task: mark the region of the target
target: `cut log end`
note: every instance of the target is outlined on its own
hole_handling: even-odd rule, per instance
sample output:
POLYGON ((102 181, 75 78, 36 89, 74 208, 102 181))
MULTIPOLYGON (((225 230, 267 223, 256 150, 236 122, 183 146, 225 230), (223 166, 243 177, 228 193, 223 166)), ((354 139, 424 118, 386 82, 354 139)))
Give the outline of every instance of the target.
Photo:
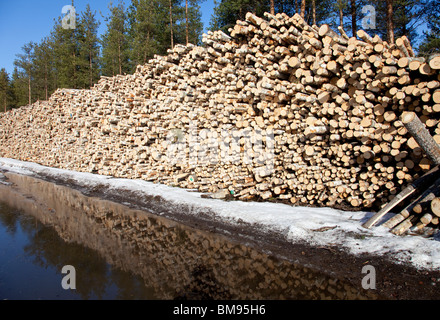
POLYGON ((414 112, 403 112, 401 116, 401 121, 405 124, 407 124, 411 122, 415 119, 416 115, 414 112))
POLYGON ((438 217, 440 217, 440 198, 436 197, 438 198, 434 198, 431 202, 431 211, 438 217))
POLYGON ((438 54, 433 56, 428 59, 429 63, 429 65, 432 69, 439 70, 440 70, 440 54, 438 54))

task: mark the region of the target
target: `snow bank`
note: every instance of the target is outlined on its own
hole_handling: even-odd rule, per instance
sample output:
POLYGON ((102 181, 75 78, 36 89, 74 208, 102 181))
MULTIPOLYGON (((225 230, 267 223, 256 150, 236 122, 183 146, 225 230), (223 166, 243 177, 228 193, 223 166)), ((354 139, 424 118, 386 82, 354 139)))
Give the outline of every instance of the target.
POLYGON ((4 158, 0 158, 0 169, 26 175, 43 174, 63 179, 71 179, 80 185, 92 187, 96 185, 103 185, 109 188, 129 190, 136 193, 154 196, 158 195, 176 206, 183 204, 193 206, 192 215, 204 210, 209 209, 215 214, 217 219, 230 223, 244 222, 258 225, 266 231, 280 233, 292 242, 307 242, 313 245, 324 246, 328 245, 341 247, 353 254, 360 254, 365 253, 383 255, 393 259, 398 263, 409 263, 420 269, 435 270, 440 270, 440 244, 439 237, 429 238, 408 235, 400 236, 393 235, 385 228, 378 226, 369 230, 362 227, 362 223, 369 219, 374 214, 369 212, 349 212, 326 208, 295 207, 277 203, 266 203, 233 201, 229 202, 221 200, 202 198, 200 193, 153 183, 141 180, 112 178, 112 177, 46 167, 33 163, 4 158))

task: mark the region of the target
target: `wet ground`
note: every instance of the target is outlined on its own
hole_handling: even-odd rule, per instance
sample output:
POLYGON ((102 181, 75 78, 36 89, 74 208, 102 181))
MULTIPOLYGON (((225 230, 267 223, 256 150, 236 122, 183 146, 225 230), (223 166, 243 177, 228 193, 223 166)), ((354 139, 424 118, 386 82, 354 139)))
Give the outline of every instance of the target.
MULTIPOLYGON (((161 197, 140 198, 126 191, 76 185, 73 181, 62 181, 52 177, 38 177, 45 180, 6 173, 8 185, 0 185, 0 199, 3 203, 2 221, 16 221, 10 224, 1 222, 1 235, 9 245, 2 249, 2 260, 15 256, 34 265, 21 270, 21 278, 32 277, 43 269, 51 271, 47 282, 54 285, 53 295, 61 299, 71 294, 78 298, 167 299, 439 299, 440 273, 421 271, 409 266, 395 264, 383 257, 350 255, 336 247, 314 247, 304 244, 292 244, 279 235, 266 233, 256 226, 248 225, 234 226, 213 220, 209 212, 196 216, 188 214, 183 210, 174 212, 161 197), (81 275, 86 275, 76 294, 61 288, 61 267, 66 264, 74 265, 77 270, 79 288, 81 275), (376 289, 363 290, 361 283, 364 276, 361 269, 366 265, 374 265, 378 271, 376 289), (24 250, 35 246, 32 242, 36 234, 52 234, 44 241, 47 245, 34 250, 24 250), (82 288, 90 284, 90 289, 82 288)), ((0 271, 0 293, 19 292, 18 285, 7 284, 5 275, 14 270, 14 261, 0 271)), ((24 281, 32 288, 29 296, 45 298, 44 291, 34 291, 43 285, 36 280, 24 281)))
POLYGON ((154 299, 154 293, 148 288, 140 277, 112 266, 97 252, 81 244, 67 242, 61 238, 53 227, 42 224, 38 219, 0 201, 0 299, 16 300, 61 299, 154 299), (70 278, 71 272, 61 273, 64 265, 74 265, 79 272, 76 277, 77 284, 75 290, 62 288, 62 283, 64 276, 70 278))

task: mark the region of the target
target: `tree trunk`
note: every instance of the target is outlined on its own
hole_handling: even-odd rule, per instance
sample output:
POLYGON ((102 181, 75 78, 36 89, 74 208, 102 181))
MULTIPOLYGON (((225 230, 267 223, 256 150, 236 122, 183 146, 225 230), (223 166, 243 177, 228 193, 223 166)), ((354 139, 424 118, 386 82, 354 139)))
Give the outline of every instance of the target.
POLYGON ((189 41, 189 26, 188 9, 188 0, 185 0, 185 9, 186 25, 186 45, 188 45, 189 41))
POLYGON ((352 33, 355 38, 357 31, 357 17, 356 2, 355 0, 351 0, 351 6, 352 24, 352 33))
POLYGON ((275 13, 275 11, 274 0, 270 0, 270 12, 273 16, 275 13))
POLYGON ((170 28, 171 44, 171 48, 172 50, 174 46, 173 35, 173 27, 172 10, 172 4, 171 0, 169 0, 169 7, 170 23, 170 28))
POLYGON ((147 33, 146 48, 144 52, 144 64, 148 63, 147 62, 147 48, 149 47, 150 39, 150 31, 149 29, 147 33))
POLYGON ((47 63, 45 65, 45 99, 47 102, 48 98, 48 78, 47 63))
POLYGON ((121 45, 119 41, 118 46, 118 60, 119 70, 119 74, 122 74, 122 68, 121 53, 121 45))
POLYGON ((386 0, 386 10, 387 30, 387 39, 390 44, 393 44, 394 42, 394 32, 393 13, 393 0, 386 0))
POLYGON ((345 27, 343 25, 343 8, 341 7, 340 6, 339 11, 340 26, 341 28, 345 27))
POLYGON ((303 19, 305 16, 306 4, 306 0, 302 0, 301 5, 301 12, 300 14, 303 19))
POLYGON ((72 85, 75 90, 76 88, 76 55, 74 50, 73 55, 73 85, 72 85))
POLYGON ((31 105, 31 77, 30 72, 29 70, 28 79, 28 85, 29 105, 31 105))
POLYGON ((316 25, 316 1, 314 0, 312 0, 312 14, 313 24, 316 25))
POLYGON ((91 88, 93 84, 93 80, 92 63, 92 50, 90 47, 89 58, 89 72, 90 82, 90 86, 91 88))

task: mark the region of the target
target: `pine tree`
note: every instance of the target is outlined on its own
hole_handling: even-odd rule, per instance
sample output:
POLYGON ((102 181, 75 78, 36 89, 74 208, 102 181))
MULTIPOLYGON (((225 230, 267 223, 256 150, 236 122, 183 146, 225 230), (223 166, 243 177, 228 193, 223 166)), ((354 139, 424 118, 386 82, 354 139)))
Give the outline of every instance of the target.
POLYGON ((389 42, 393 42, 393 39, 403 36, 407 36, 411 43, 415 43, 419 35, 418 30, 421 25, 426 19, 428 13, 427 6, 430 0, 389 0, 385 1, 375 0, 372 3, 376 10, 376 22, 377 28, 374 30, 367 30, 370 35, 378 34, 383 39, 389 42))
MULTIPOLYGON (((131 5, 128 10, 129 24, 129 30, 130 48, 131 52, 130 56, 132 61, 135 65, 144 64, 156 54, 159 52, 161 46, 158 40, 158 13, 157 2, 153 1, 137 0, 133 0, 131 5)), ((164 32, 164 28, 160 24, 160 32, 164 32)))
POLYGON ((269 11, 269 3, 261 1, 243 0, 220 0, 220 2, 215 2, 216 6, 215 6, 213 15, 210 22, 210 30, 221 30, 226 33, 228 33, 228 29, 234 26, 237 20, 244 20, 247 12, 252 12, 258 16, 263 17, 264 12, 269 11))
POLYGON ((114 6, 110 3, 109 7, 110 11, 110 16, 106 18, 107 24, 107 30, 101 39, 102 49, 102 74, 108 76, 130 72, 129 50, 128 41, 127 13, 125 11, 123 3, 119 1, 119 5, 114 6))
MULTIPOLYGON (((222 0, 214 7, 214 13, 210 22, 210 30, 215 30, 219 29, 225 32, 230 28, 234 26, 237 20, 244 20, 247 12, 251 12, 263 18, 265 12, 271 10, 272 3, 268 0, 251 1, 245 0, 222 0)), ((335 26, 335 21, 337 20, 332 12, 331 8, 335 7, 336 0, 303 0, 299 1, 283 0, 278 0, 273 2, 274 10, 275 13, 283 12, 291 16, 298 12, 309 24, 318 24, 327 23, 335 26)))
POLYGON ((47 100, 49 96, 55 89, 51 80, 54 75, 54 59, 53 55, 51 51, 51 40, 46 36, 39 44, 35 45, 33 61, 34 73, 34 79, 35 95, 38 99, 42 99, 47 100))
POLYGON ((188 8, 186 13, 186 17, 188 20, 188 25, 185 30, 188 32, 188 39, 189 43, 196 45, 201 45, 201 37, 203 30, 203 25, 202 20, 201 9, 200 5, 205 0, 186 0, 188 4, 188 8))
POLYGON ((56 71, 55 86, 59 88, 79 88, 78 73, 79 48, 78 41, 78 28, 72 29, 65 29, 62 25, 62 20, 60 16, 55 22, 54 28, 51 33, 51 39, 52 49, 54 56, 54 63, 56 71))
POLYGON ((3 68, 0 71, 0 111, 2 111, 6 112, 9 107, 10 107, 11 101, 11 83, 8 72, 3 68))
POLYGON ((14 62, 14 64, 18 69, 18 77, 26 81, 27 85, 28 104, 32 104, 32 87, 33 65, 33 57, 35 44, 33 42, 29 42, 22 47, 23 54, 16 54, 17 58, 14 62))
POLYGON ((12 92, 11 105, 22 105, 33 102, 39 99, 48 99, 49 95, 58 88, 84 88, 89 87, 98 80, 100 74, 99 65, 99 46, 97 33, 99 24, 96 20, 95 13, 91 13, 90 6, 87 6, 86 11, 81 15, 81 19, 76 18, 77 23, 75 29, 63 28, 64 16, 54 20, 54 25, 49 37, 43 38, 40 43, 36 44, 32 42, 23 46, 23 53, 19 54, 14 62, 15 67, 11 82, 12 92))
POLYGON ((337 0, 334 4, 335 9, 336 9, 339 20, 339 22, 338 26, 340 26, 344 28, 344 11, 347 9, 348 5, 347 0, 337 0))
POLYGON ((188 0, 185 0, 185 33, 186 45, 190 44, 189 43, 189 19, 188 4, 188 0))
POLYGON ((79 66, 79 86, 82 88, 92 87, 98 80, 100 75, 99 60, 99 49, 98 28, 100 24, 96 19, 96 12, 92 12, 89 4, 87 4, 85 12, 82 12, 78 24, 79 58, 78 62, 79 66))
POLYGON ((183 44, 191 43, 195 45, 201 45, 201 37, 203 30, 203 25, 201 18, 200 3, 205 0, 175 0, 172 5, 173 9, 173 28, 174 44, 178 43, 183 44))
POLYGON ((386 16, 387 36, 387 41, 390 43, 394 43, 394 31, 393 12, 393 0, 386 0, 386 16))
POLYGON ((130 59, 133 65, 144 64, 156 54, 163 55, 167 54, 167 50, 176 44, 184 44, 188 43, 199 44, 203 27, 201 20, 200 6, 201 0, 188 0, 184 2, 180 0, 154 0, 150 1, 144 0, 132 0, 131 4, 128 9, 128 31, 130 42, 130 59))
POLYGON ((358 11, 357 7, 356 0, 350 0, 351 21, 352 27, 352 35, 355 36, 356 36, 357 30, 357 17, 358 11))
POLYGON ((170 32, 170 38, 171 44, 170 46, 172 50, 174 47, 174 43, 173 26, 173 5, 172 0, 168 0, 169 7, 169 11, 170 25, 169 24, 170 32))
POLYGON ((411 41, 415 43, 418 39, 421 34, 419 31, 419 29, 426 20, 427 16, 430 14, 431 10, 429 10, 429 2, 434 3, 438 1, 418 0, 396 0, 394 6, 394 18, 393 16, 394 31, 397 38, 404 35, 408 37, 411 41))
POLYGON ((11 87, 13 99, 12 105, 18 107, 28 104, 28 82, 25 75, 22 71, 19 71, 17 66, 15 66, 12 75, 11 87))
POLYGON ((301 17, 305 18, 306 10, 306 0, 302 0, 301 3, 301 8, 300 13, 301 17))
POLYGON ((423 33, 424 37, 419 47, 419 53, 427 56, 434 53, 440 53, 440 2, 433 0, 429 3, 426 9, 428 13, 426 21, 428 26, 428 30, 423 33))
POLYGON ((184 43, 184 29, 182 29, 180 24, 183 20, 184 10, 180 4, 180 0, 155 0, 156 14, 156 27, 159 28, 155 34, 159 44, 157 54, 166 54, 167 50, 174 46, 175 43, 184 43))

